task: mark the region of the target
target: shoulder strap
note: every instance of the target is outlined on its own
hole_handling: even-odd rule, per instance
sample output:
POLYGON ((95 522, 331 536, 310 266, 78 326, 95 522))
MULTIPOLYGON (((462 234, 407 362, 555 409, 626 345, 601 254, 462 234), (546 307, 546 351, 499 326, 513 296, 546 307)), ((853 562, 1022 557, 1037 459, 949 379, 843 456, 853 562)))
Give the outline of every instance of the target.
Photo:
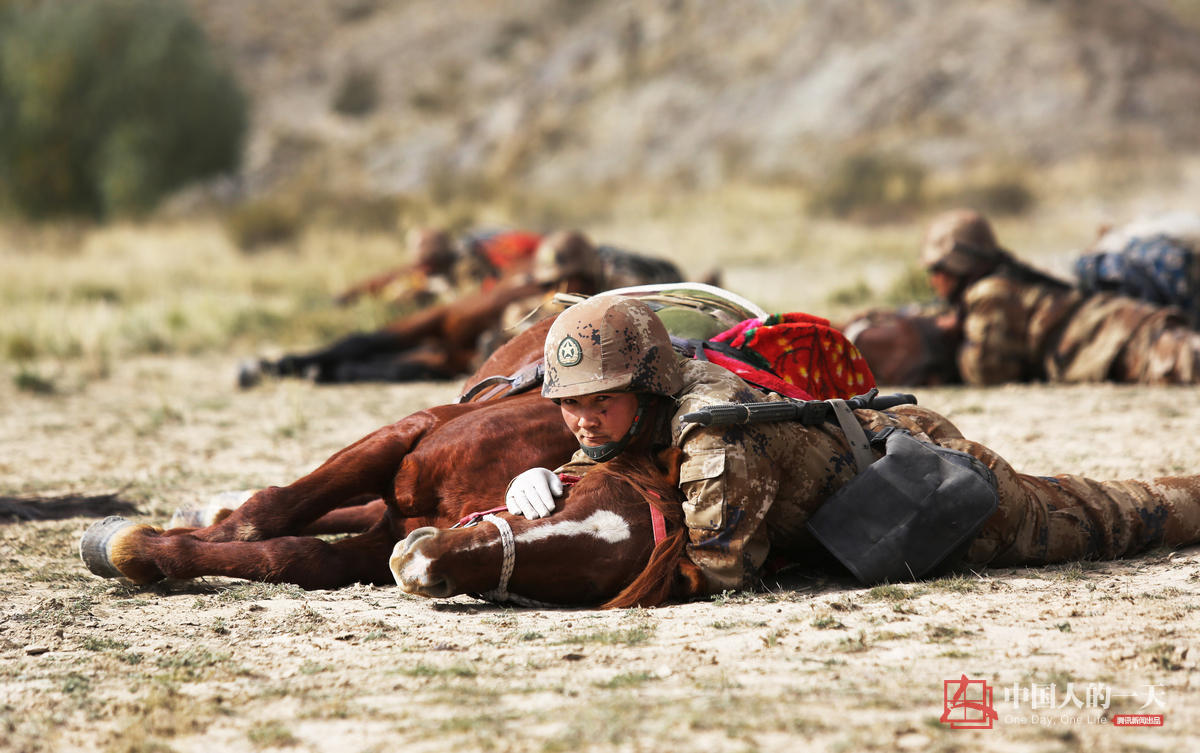
POLYGON ((845 400, 839 399, 832 399, 827 401, 831 406, 838 423, 842 430, 853 453, 859 474, 874 462, 875 458, 865 431, 858 422, 845 400))

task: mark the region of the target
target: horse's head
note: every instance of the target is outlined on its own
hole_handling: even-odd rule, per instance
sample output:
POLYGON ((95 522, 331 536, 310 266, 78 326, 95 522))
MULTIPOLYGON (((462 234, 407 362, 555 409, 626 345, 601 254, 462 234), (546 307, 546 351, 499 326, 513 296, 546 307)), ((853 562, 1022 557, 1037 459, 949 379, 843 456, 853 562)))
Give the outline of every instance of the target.
POLYGON ((486 517, 470 527, 453 529, 421 528, 396 545, 389 564, 399 586, 407 592, 432 597, 446 597, 463 593, 489 595, 497 599, 560 605, 648 606, 697 595, 704 584, 696 568, 682 558, 685 537, 677 481, 679 452, 673 449, 656 460, 643 457, 621 458, 597 467, 565 491, 554 514, 534 521, 503 513, 486 517))

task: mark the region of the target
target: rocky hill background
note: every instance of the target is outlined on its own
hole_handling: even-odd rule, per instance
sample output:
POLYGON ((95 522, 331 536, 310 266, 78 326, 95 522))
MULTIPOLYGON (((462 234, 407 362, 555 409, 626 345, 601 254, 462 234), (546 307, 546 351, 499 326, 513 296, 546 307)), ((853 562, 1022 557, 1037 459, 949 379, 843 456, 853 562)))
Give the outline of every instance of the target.
POLYGON ((702 190, 733 182, 810 187, 827 182, 851 159, 864 160, 904 193, 906 176, 1010 175, 1087 161, 1151 161, 1200 151, 1200 3, 1189 0, 989 0, 949 3, 938 0, 805 0, 599 2, 592 0, 307 0, 188 0, 255 98, 255 116, 242 185, 252 194, 305 182, 369 193, 609 192, 632 185, 702 190))

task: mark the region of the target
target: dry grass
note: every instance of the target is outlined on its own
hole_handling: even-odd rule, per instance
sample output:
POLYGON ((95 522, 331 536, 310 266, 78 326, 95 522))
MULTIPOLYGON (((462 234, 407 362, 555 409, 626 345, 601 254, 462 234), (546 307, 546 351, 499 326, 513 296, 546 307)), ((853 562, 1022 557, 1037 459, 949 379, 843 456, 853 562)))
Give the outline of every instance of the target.
MULTIPOLYGON (((0 751, 360 750, 633 750, 701 744, 719 753, 764 750, 1123 750, 1131 741, 1149 750, 1184 749, 1196 719, 1194 640, 1200 618, 1200 553, 1157 553, 1125 563, 1092 563, 1033 570, 1001 570, 864 589, 832 573, 801 573, 759 594, 730 593, 696 604, 615 612, 512 610, 461 598, 432 602, 369 586, 318 592, 214 578, 140 588, 94 578, 83 570, 74 547, 89 518, 0 525, 0 751), (1142 684, 1157 684, 1167 702, 1168 726, 1160 730, 1121 730, 1095 725, 1005 723, 993 731, 959 732, 938 723, 943 682, 960 674, 989 679, 998 695, 1014 684, 1055 683, 1059 693, 1103 682, 1118 692, 1145 692, 1142 684)), ((176 355, 115 362, 111 376, 59 395, 20 395, 12 383, 0 383, 0 484, 17 489, 86 488, 123 482, 142 512, 134 519, 161 525, 174 507, 218 490, 285 482, 389 418, 449 397, 455 385, 322 387, 282 383, 239 394, 222 378, 225 358, 176 355), (157 423, 148 419, 165 402, 178 418, 157 423)), ((1075 467, 1101 476, 1152 475, 1198 452, 1189 413, 1161 420, 1153 430, 1182 438, 1167 450, 1138 432, 1178 391, 1155 389, 1025 387, 999 390, 930 389, 920 397, 1023 468, 1037 472, 1064 468, 1062 457, 1107 426, 1125 444, 1093 453, 1075 467), (1063 405, 1110 405, 1067 422, 1063 405), (1047 416, 1040 440, 1026 440, 1029 415, 1047 416)), ((1133 713, 1140 702, 1118 698, 1112 709, 1133 713)))
POLYGON ((685 193, 636 188, 615 193, 583 192, 566 197, 527 196, 517 191, 480 197, 461 196, 441 207, 419 198, 387 202, 396 222, 355 222, 365 200, 336 201, 312 188, 287 201, 303 208, 292 239, 244 253, 232 242, 227 221, 213 218, 106 227, 0 227, 0 306, 0 359, 15 363, 28 392, 59 389, 61 362, 84 362, 93 377, 104 377, 114 359, 143 354, 249 353, 265 347, 308 347, 356 329, 374 328, 396 313, 376 301, 341 310, 330 301, 346 284, 406 261, 403 232, 414 225, 580 227, 595 238, 673 259, 694 279, 719 269, 727 286, 772 310, 805 310, 837 319, 869 305, 892 304, 931 296, 914 258, 926 219, 977 187, 1009 181, 1037 187, 1037 205, 1025 215, 994 217, 1003 243, 1058 273, 1067 274, 1070 259, 1090 242, 1099 226, 1150 210, 1181 206, 1180 197, 1200 188, 1200 160, 1142 164, 1110 159, 1062 166, 1041 175, 1026 169, 933 178, 920 208, 877 225, 810 214, 810 190, 795 186, 728 185, 717 191, 685 193))
POLYGON ((344 310, 331 304, 336 292, 353 280, 404 262, 407 254, 397 234, 370 236, 321 230, 307 233, 293 246, 271 248, 249 256, 236 250, 216 222, 195 221, 165 225, 123 225, 92 229, 64 237, 42 230, 8 228, 0 238, 0 262, 7 272, 0 281, 0 298, 6 315, 0 320, 0 358, 20 366, 32 388, 38 384, 28 375, 41 375, 44 389, 53 389, 63 362, 84 363, 93 377, 104 377, 114 359, 143 354, 246 353, 265 343, 306 347, 357 329, 376 327, 390 315, 385 306, 368 301, 344 310))

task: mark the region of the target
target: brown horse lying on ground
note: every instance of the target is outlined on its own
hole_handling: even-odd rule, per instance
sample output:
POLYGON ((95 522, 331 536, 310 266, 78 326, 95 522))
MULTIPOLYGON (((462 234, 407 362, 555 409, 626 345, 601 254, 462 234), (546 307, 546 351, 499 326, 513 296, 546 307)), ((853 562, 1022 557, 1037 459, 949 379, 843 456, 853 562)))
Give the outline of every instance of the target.
MULTIPOLYGON (((415 413, 344 448, 311 473, 288 486, 265 488, 210 526, 164 530, 111 517, 91 527, 80 542, 81 555, 92 572, 107 577, 123 577, 144 585, 166 578, 182 579, 216 575, 259 581, 293 583, 306 588, 334 588, 360 582, 383 584, 394 582, 388 561, 397 543, 416 531, 450 527, 468 515, 501 506, 508 481, 533 465, 557 467, 578 447, 555 406, 535 391, 495 399, 440 406, 415 413), (313 534, 362 531, 357 535, 330 543, 313 534), (368 504, 353 504, 373 496, 380 499, 368 504)), ((573 603, 601 603, 631 584, 646 564, 651 546, 617 557, 610 551, 593 580, 578 572, 575 593, 554 585, 538 589, 526 580, 526 570, 516 574, 511 587, 530 590, 531 597, 573 603), (583 599, 578 594, 579 584, 586 584, 583 599), (628 568, 616 573, 618 560, 628 568)), ((649 522, 649 509, 638 490, 612 476, 598 474, 574 492, 576 511, 593 504, 610 509, 635 508, 649 522)), ((539 358, 549 320, 498 350, 474 379, 511 373, 539 358)), ((648 529, 649 523, 633 522, 630 531, 648 529)), ((645 488, 660 489, 662 482, 644 480, 645 488)), ((526 523, 503 514, 520 531, 526 523)), ((657 554, 657 572, 663 572, 664 554, 657 554)), ((636 594, 635 603, 650 603, 646 594, 636 594)))
POLYGON ((656 606, 672 600, 685 600, 704 592, 700 570, 683 556, 686 539, 678 481, 679 451, 672 447, 654 463, 646 457, 618 457, 573 483, 568 479, 554 515, 536 520, 506 514, 488 515, 466 527, 417 529, 396 545, 389 564, 398 584, 407 593, 436 598, 465 594, 526 605, 599 605, 603 607, 656 606))

